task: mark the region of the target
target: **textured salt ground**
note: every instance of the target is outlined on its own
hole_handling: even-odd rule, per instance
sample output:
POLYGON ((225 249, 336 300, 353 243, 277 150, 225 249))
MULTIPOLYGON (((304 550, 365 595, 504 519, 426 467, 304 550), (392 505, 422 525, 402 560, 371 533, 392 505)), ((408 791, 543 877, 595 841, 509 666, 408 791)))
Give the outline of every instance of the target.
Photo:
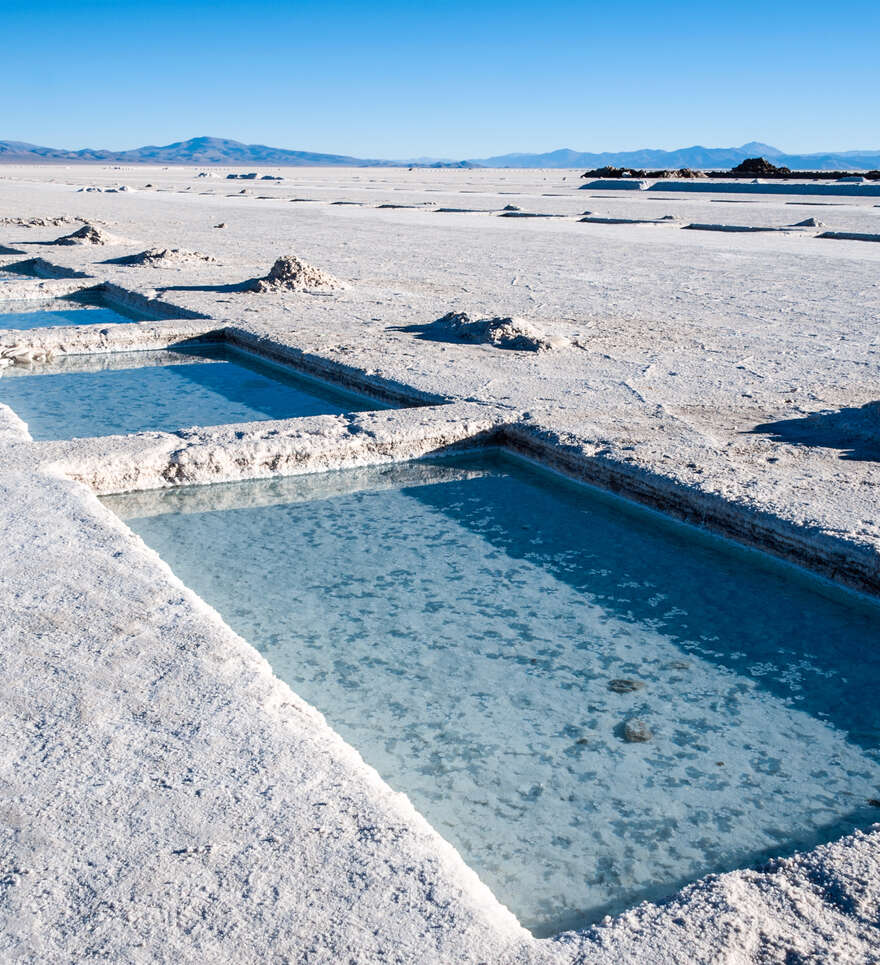
POLYGON ((49 217, 35 217, 29 218, 18 216, 7 216, 0 219, 0 224, 31 228, 34 227, 46 227, 50 226, 57 227, 70 224, 77 224, 85 219, 67 216, 49 217))
POLYGON ((135 254, 107 260, 106 264, 113 264, 154 267, 175 267, 188 264, 197 264, 201 262, 212 262, 216 260, 212 256, 177 248, 151 248, 135 254))
MULTIPOLYGON (((330 203, 347 200, 370 205, 386 203, 405 208, 431 205, 463 207, 463 194, 488 198, 487 209, 495 199, 501 199, 497 211, 511 198, 528 199, 531 210, 575 216, 583 206, 583 196, 576 193, 581 182, 576 171, 554 172, 471 172, 471 187, 463 192, 454 172, 430 171, 398 172, 393 179, 371 177, 369 172, 349 178, 328 168, 297 172, 297 178, 283 185, 261 184, 261 190, 267 190, 278 199, 330 203), (565 191, 549 194, 541 189, 541 185, 557 184, 565 191), (307 190, 309 198, 297 197, 296 192, 307 190)), ((626 218, 633 217, 633 208, 655 212, 671 199, 675 202, 676 214, 689 221, 708 222, 719 220, 719 212, 731 211, 731 223, 742 217, 743 203, 748 205, 749 223, 779 226, 792 222, 787 213, 791 205, 822 208, 835 207, 848 228, 869 231, 878 224, 873 199, 843 198, 837 201, 819 197, 794 201, 789 198, 705 198, 698 195, 638 193, 634 196, 616 196, 613 191, 598 194, 603 209, 595 214, 626 218)), ((178 173, 145 167, 141 184, 168 185, 164 190, 178 191, 197 183, 191 169, 179 169, 178 173)), ((79 178, 56 176, 57 183, 82 184, 79 178)), ((225 187, 211 185, 217 196, 225 193, 225 187)), ((112 182, 112 172, 106 171, 107 184, 112 182)))
MULTIPOLYGON (((3 169, 0 214, 22 219, 80 215, 106 221, 132 241, 130 249, 183 246, 222 258, 223 265, 192 266, 167 298, 232 324, 288 340, 299 348, 419 389, 530 413, 525 422, 591 458, 662 474, 671 483, 722 495, 742 513, 765 513, 864 552, 877 553, 877 462, 843 458, 850 440, 834 426, 810 444, 780 440, 766 427, 818 413, 857 410, 877 399, 877 246, 858 242, 641 230, 638 226, 576 225, 585 197, 546 172, 421 173, 415 183, 403 172, 300 171, 278 202, 156 192, 74 195, 75 189, 105 174, 3 169), (480 317, 519 315, 573 344, 565 353, 510 353, 487 346, 424 342, 392 328, 436 319, 452 309, 480 317), (253 312, 223 286, 262 273, 285 248, 351 282, 351 289, 323 298, 265 296, 253 312), (430 212, 287 204, 299 191, 329 200, 452 199, 460 189, 481 191, 480 205, 503 207, 502 192, 532 210, 564 209, 573 219, 434 218, 430 212), (573 197, 540 199, 551 183, 573 197)), ((88 712, 116 720, 127 697, 170 712, 152 716, 149 734, 137 712, 128 715, 113 769, 129 774, 133 746, 181 732, 162 673, 180 679, 195 639, 177 618, 163 622, 163 671, 143 663, 148 653, 129 663, 125 694, 96 684, 105 678, 112 635, 136 625, 153 634, 159 623, 146 607, 137 616, 120 591, 118 631, 100 596, 81 598, 101 568, 84 573, 80 559, 111 565, 104 516, 91 525, 81 492, 62 498, 56 482, 32 474, 32 457, 14 443, 21 425, 9 414, 0 434, 13 445, 3 460, 15 549, 3 562, 25 609, 3 614, 20 633, 41 609, 52 618, 40 649, 31 635, 13 652, 34 680, 18 706, 25 715, 58 701, 53 733, 65 749, 42 799, 90 816, 80 830, 62 820, 66 844, 53 850, 38 843, 58 836, 57 810, 14 816, 35 860, 13 867, 50 870, 18 877, 29 889, 50 878, 51 894, 39 900, 40 925, 27 909, 4 938, 28 960, 71 959, 97 936, 121 958, 133 940, 179 961, 208 955, 252 961, 271 947, 338 957, 436 960, 783 961, 792 959, 869 961, 876 943, 878 846, 869 835, 816 851, 767 874, 739 873, 695 884, 672 906, 631 911, 600 931, 544 944, 514 937, 489 896, 475 891, 462 866, 384 866, 363 846, 363 834, 337 838, 329 864, 307 847, 306 824, 277 824, 277 845, 263 840, 256 791, 228 834, 236 857, 214 866, 197 841, 185 858, 197 881, 214 876, 215 909, 185 887, 181 872, 139 860, 166 847, 175 818, 165 806, 137 818, 142 851, 111 817, 144 796, 119 785, 116 807, 95 811, 82 768, 92 745, 82 737, 88 712), (299 879, 325 891, 319 905, 302 892, 283 894, 284 907, 243 902, 225 870, 233 866, 272 884, 299 879), (59 690, 57 671, 70 662, 70 640, 88 644, 78 605, 90 616, 89 635, 100 640, 59 690), (402 889, 392 910, 372 893, 359 905, 356 870, 402 889), (96 919, 87 896, 100 879, 126 921, 96 919), (98 872, 79 859, 95 839, 120 858, 98 872), (40 573, 65 574, 56 596, 47 598, 40 573), (178 931, 159 924, 163 908, 183 925, 178 931), (229 914, 237 927, 220 929, 229 914)), ((191 719, 198 733, 216 735, 192 759, 226 761, 223 794, 243 794, 232 762, 241 760, 275 786, 292 739, 286 730, 258 733, 253 687, 231 669, 222 691, 250 709, 229 725, 210 699, 191 719)), ((742 221, 706 198, 669 200, 602 199, 610 214, 674 213, 695 222, 742 221)), ((51 260, 147 294, 150 286, 123 267, 96 266, 101 248, 53 248, 51 260)), ((850 204, 816 210, 832 229, 876 232, 878 209, 850 204)), ((749 223, 791 224, 793 208, 765 199, 749 208, 749 223)), ((0 244, 57 238, 57 229, 4 225, 0 244)), ((141 571, 163 578, 138 554, 117 565, 119 591, 141 571)), ((19 726, 6 742, 34 761, 42 738, 19 726)), ((143 181, 185 188, 192 172, 148 170, 143 181)), ((421 861, 442 846, 430 836, 413 846, 421 861)), ((210 808, 187 797, 194 819, 209 821, 210 808)), ((199 687, 186 676, 187 709, 198 706, 199 687)), ((203 649, 228 666, 228 642, 203 649)), ((329 773, 309 751, 310 773, 329 773)), ((347 782, 358 766, 339 764, 347 782)), ((20 292, 32 279, 2 286, 20 292)))

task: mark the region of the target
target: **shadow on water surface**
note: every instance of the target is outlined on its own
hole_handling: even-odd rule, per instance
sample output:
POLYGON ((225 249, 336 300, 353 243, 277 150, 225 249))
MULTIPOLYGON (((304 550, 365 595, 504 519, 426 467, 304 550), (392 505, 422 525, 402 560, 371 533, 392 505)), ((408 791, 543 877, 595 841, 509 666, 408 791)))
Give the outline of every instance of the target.
POLYGON ((293 478, 112 497, 106 501, 195 590, 266 656, 276 673, 322 712, 395 789, 402 790, 536 936, 547 936, 615 914, 643 899, 661 900, 700 875, 731 870, 821 843, 877 821, 880 769, 880 607, 775 561, 548 473, 522 460, 494 451, 427 462, 293 478), (653 735, 645 744, 623 740, 620 725, 632 717, 646 721, 653 735))
POLYGON ((517 483, 525 483, 524 500, 511 498, 509 477, 490 475, 468 482, 468 496, 451 501, 448 487, 420 487, 407 494, 457 521, 513 558, 527 559, 587 596, 609 615, 637 626, 648 626, 676 642, 682 650, 754 679, 762 688, 786 700, 797 699, 799 709, 834 724, 864 749, 880 750, 880 700, 869 707, 852 699, 854 690, 880 692, 880 606, 836 588, 758 552, 751 551, 602 494, 587 492, 578 484, 551 477, 544 471, 503 454, 491 456, 500 473, 513 471, 517 483))
MULTIPOLYGON (((678 892, 695 882, 694 876, 684 876, 674 881, 664 882, 662 891, 655 887, 645 890, 641 895, 633 895, 627 903, 612 902, 602 909, 592 909, 587 916, 577 913, 544 918, 540 927, 531 929, 536 938, 552 938, 568 931, 583 931, 592 932, 606 915, 616 917, 644 900, 662 906, 675 899, 678 892)), ((739 855, 733 864, 704 872, 700 877, 710 874, 721 874, 733 871, 750 869, 757 870, 766 869, 769 863, 790 857, 794 854, 840 838, 843 828, 857 829, 865 826, 864 811, 857 811, 844 815, 832 824, 814 829, 815 839, 801 842, 795 841, 783 852, 779 849, 766 850, 739 855)), ((825 880, 812 882, 814 886, 820 886, 826 890, 825 900, 830 904, 836 904, 843 913, 853 915, 857 910, 853 908, 841 908, 840 896, 831 894, 834 885, 825 880)), ((851 896, 845 901, 852 902, 851 896)))
POLYGON ((777 442, 841 450, 841 459, 857 461, 880 461, 880 401, 872 401, 860 407, 849 407, 834 411, 820 412, 801 417, 760 424, 751 429, 751 434, 767 434, 777 442))
POLYGON ((28 422, 34 439, 70 438, 144 431, 173 431, 192 426, 203 426, 326 415, 388 408, 387 403, 281 368, 223 343, 191 342, 184 348, 85 356, 68 356, 14 373, 0 383, 0 397, 28 422), (79 405, 69 406, 70 397, 77 398, 79 405))
POLYGON ((273 364, 246 351, 224 343, 215 344, 179 343, 169 352, 180 351, 186 354, 203 354, 208 359, 229 363, 237 374, 231 379, 228 368, 202 365, 186 365, 176 370, 178 375, 190 382, 234 402, 261 410, 269 420, 358 411, 389 409, 389 404, 316 378, 308 377, 279 364, 273 364), (291 405, 291 392, 296 393, 296 406, 291 405), (282 387, 291 391, 281 392, 282 387))
MULTIPOLYGON (((848 733, 850 740, 867 750, 880 751, 880 700, 869 705, 852 700, 854 692, 880 692, 880 605, 779 561, 553 474, 517 457, 495 449, 475 455, 453 455, 437 460, 289 478, 111 497, 122 516, 243 509, 321 500, 346 494, 345 479, 351 480, 352 492, 399 488, 401 493, 475 534, 511 559, 528 561, 582 594, 612 619, 660 633, 687 653, 753 679, 761 688, 848 733), (417 470, 418 483, 409 482, 417 470)), ((210 387, 215 373, 208 367, 189 376, 210 387)), ((553 655, 538 652, 538 665, 553 655)))

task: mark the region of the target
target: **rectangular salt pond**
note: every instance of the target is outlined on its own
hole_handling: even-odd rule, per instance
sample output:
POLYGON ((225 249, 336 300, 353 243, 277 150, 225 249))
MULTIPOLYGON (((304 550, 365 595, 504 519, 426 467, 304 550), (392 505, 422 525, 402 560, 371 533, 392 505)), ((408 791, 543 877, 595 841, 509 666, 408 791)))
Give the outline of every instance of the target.
POLYGON ((85 291, 62 297, 37 300, 0 300, 0 329, 29 330, 36 328, 73 325, 112 324, 151 320, 157 316, 118 303, 108 298, 100 291, 85 291))
POLYGON ((774 561, 549 474, 500 453, 483 456, 295 478, 107 497, 104 502, 167 561, 181 578, 266 656, 277 675, 317 708, 393 787, 402 791, 517 916, 540 937, 588 924, 644 899, 661 899, 703 874, 730 870, 824 842, 880 819, 880 607, 774 561), (640 720, 651 736, 644 743, 625 740, 626 723, 640 720))
POLYGON ((367 397, 338 388, 222 344, 177 349, 63 357, 49 364, 0 369, 0 402, 5 403, 25 421, 34 440, 77 438, 152 430, 175 431, 181 428, 381 409, 387 407, 367 397))

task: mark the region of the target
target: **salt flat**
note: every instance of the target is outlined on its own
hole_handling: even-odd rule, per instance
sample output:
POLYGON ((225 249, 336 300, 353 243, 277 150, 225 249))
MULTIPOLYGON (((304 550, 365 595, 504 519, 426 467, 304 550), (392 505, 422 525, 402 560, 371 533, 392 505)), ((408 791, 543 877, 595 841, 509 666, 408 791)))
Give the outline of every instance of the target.
POLYGON ((877 940, 880 833, 860 834, 764 870, 736 872, 694 884, 668 906, 641 906, 595 929, 538 942, 522 929, 446 843, 237 637, 75 479, 100 492, 296 472, 409 457, 502 430, 522 450, 562 469, 874 593, 880 589, 878 338, 880 244, 815 237, 823 230, 878 234, 880 215, 877 198, 761 196, 741 204, 727 196, 584 191, 575 171, 259 169, 283 181, 226 180, 226 169, 3 166, 0 174, 0 267, 35 258, 91 279, 42 279, 0 271, 0 298, 43 298, 98 282, 189 319, 1 334, 0 344, 65 353, 163 347, 188 334, 231 328, 245 341, 376 388, 433 403, 426 408, 65 443, 33 443, 15 416, 0 407, 0 483, 3 487, 4 715, 5 956, 23 962, 86 958, 354 961, 786 961, 791 948, 805 960, 869 961, 877 940), (520 317, 560 344, 539 354, 437 340, 406 328, 429 325, 449 312, 520 317), (345 283, 332 291, 255 294, 237 289, 292 252, 345 283), (50 245, 79 223, 29 226, 15 221, 64 217, 85 219, 115 236, 111 245, 50 245), (107 263, 151 247, 185 249, 213 257, 154 267, 107 263), (757 234, 682 230, 689 223, 782 228, 812 217, 826 226, 757 234), (673 216, 667 224, 582 224, 583 213, 634 221, 673 216), (554 218, 501 217, 505 205, 554 218))

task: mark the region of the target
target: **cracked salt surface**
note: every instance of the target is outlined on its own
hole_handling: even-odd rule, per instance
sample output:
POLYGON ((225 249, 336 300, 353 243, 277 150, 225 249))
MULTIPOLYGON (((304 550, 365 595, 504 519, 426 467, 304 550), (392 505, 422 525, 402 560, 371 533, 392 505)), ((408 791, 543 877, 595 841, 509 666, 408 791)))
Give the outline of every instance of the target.
POLYGON ((382 403, 298 374, 245 352, 220 344, 167 350, 64 357, 53 362, 26 368, 5 369, 0 380, 0 401, 10 406, 27 424, 33 439, 41 440, 125 434, 149 430, 172 431, 184 428, 387 408, 382 403))
POLYGON ((316 476, 106 497, 105 502, 269 660, 276 673, 322 712, 395 789, 402 790, 529 929, 542 936, 585 924, 647 898, 662 898, 692 879, 827 841, 877 819, 870 802, 880 792, 880 608, 765 559, 560 480, 513 459, 495 454, 420 465, 350 471, 316 476), (626 723, 643 724, 651 738, 634 744, 623 739, 626 723))

